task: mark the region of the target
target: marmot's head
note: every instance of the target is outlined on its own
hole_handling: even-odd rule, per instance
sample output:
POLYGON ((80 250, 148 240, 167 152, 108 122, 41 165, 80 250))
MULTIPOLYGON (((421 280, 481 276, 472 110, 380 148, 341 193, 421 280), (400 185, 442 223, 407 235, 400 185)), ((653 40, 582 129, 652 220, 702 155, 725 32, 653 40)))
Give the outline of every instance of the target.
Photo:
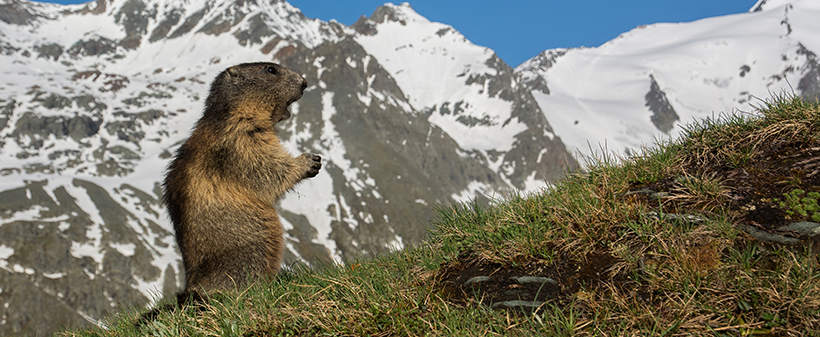
POLYGON ((274 124, 290 117, 289 105, 298 100, 307 86, 306 81, 302 76, 278 64, 265 62, 246 63, 233 66, 220 73, 212 83, 209 96, 206 102, 206 117, 227 118, 226 114, 237 113, 247 114, 249 118, 260 119, 269 118, 274 124), (207 116, 209 113, 218 115, 216 116, 207 116))

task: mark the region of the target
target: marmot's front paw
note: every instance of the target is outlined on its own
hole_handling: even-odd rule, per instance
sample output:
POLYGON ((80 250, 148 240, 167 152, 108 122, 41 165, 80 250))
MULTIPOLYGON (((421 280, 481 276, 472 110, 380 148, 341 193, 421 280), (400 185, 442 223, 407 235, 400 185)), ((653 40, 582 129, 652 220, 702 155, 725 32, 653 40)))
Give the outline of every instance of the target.
POLYGON ((319 172, 322 166, 321 157, 317 155, 307 153, 303 153, 300 157, 307 163, 307 168, 305 174, 305 178, 311 178, 316 176, 319 172))

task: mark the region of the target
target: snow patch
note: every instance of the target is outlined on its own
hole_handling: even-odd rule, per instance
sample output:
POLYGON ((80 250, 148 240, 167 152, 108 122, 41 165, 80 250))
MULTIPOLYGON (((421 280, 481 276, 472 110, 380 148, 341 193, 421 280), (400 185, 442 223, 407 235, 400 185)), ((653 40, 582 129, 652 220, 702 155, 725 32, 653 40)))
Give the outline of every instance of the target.
POLYGON ((56 273, 42 273, 43 276, 50 279, 58 279, 63 277, 65 273, 59 272, 56 273))
POLYGON ((400 236, 396 235, 393 240, 392 240, 387 244, 386 248, 387 248, 391 251, 399 251, 403 249, 404 248, 404 244, 402 239, 400 236))
POLYGON ((528 128, 517 120, 510 121, 513 104, 498 97, 489 97, 488 87, 489 81, 478 80, 468 85, 468 78, 492 78, 498 75, 498 70, 488 65, 496 57, 493 51, 473 44, 449 25, 431 22, 404 5, 398 6, 386 4, 403 18, 400 22, 388 20, 377 24, 378 35, 357 35, 356 40, 391 74, 408 98, 411 106, 405 107, 405 111, 411 111, 413 106, 419 110, 434 110, 428 121, 444 129, 464 150, 486 150, 509 151, 514 143, 514 136, 528 128), (437 111, 448 105, 453 109, 457 104, 462 107, 458 113, 447 114, 437 111), (482 121, 479 125, 473 121, 482 121))
POLYGON ((533 171, 527 178, 524 183, 524 188, 522 192, 524 192, 528 194, 541 191, 548 185, 545 181, 540 179, 536 179, 535 176, 538 172, 533 171))
POLYGON ((475 199, 477 195, 492 191, 492 187, 486 183, 475 181, 468 183, 468 187, 459 193, 451 195, 451 198, 457 202, 462 203, 467 203, 470 201, 475 199))
POLYGON ((121 254, 126 257, 130 257, 134 255, 135 253, 136 248, 136 244, 132 243, 109 243, 109 246, 113 248, 119 252, 121 254))
POLYGON ((680 136, 680 125, 705 118, 721 112, 756 111, 757 97, 765 99, 782 92, 792 92, 788 83, 797 83, 805 63, 805 57, 796 53, 801 44, 814 52, 820 49, 820 36, 814 33, 820 30, 820 3, 813 1, 767 0, 763 11, 716 17, 685 23, 663 23, 644 26, 625 33, 599 47, 569 50, 548 68, 533 70, 538 58, 550 53, 546 52, 518 67, 517 73, 528 78, 541 77, 551 84, 549 95, 536 90, 532 92, 547 119, 570 152, 588 156, 601 147, 619 153, 680 136), (649 90, 650 75, 658 81, 680 119, 668 135, 658 130, 651 120, 651 113, 645 105, 645 96, 649 90), (789 3, 795 8, 788 11, 787 21, 793 30, 790 34, 784 22, 785 14, 781 7, 789 3), (784 69, 797 69, 786 75, 788 81, 783 79, 784 69))
POLYGON ((0 244, 0 269, 3 269, 9 272, 12 272, 12 270, 8 268, 8 258, 12 256, 14 253, 14 249, 10 247, 0 244))
POLYGON ((48 210, 39 205, 35 205, 31 208, 26 210, 16 212, 11 214, 6 214, 10 217, 0 219, 0 226, 9 223, 20 221, 31 221, 34 219, 41 219, 40 212, 48 210))

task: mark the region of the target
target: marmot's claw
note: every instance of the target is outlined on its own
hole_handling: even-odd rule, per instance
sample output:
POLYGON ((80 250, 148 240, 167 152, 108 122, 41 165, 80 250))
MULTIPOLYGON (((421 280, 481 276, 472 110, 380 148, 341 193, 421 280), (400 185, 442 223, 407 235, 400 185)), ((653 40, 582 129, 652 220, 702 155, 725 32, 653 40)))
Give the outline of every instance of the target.
POLYGON ((305 153, 303 156, 307 158, 309 161, 308 165, 308 169, 305 174, 306 177, 309 178, 315 177, 319 172, 322 166, 321 157, 317 155, 305 153))

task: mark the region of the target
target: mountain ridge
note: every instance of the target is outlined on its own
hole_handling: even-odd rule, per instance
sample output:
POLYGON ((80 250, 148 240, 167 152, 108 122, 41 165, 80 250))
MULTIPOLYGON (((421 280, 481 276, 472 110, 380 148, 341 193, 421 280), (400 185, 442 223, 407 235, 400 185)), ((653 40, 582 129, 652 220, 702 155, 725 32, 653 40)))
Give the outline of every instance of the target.
POLYGON ((705 118, 719 112, 732 113, 740 111, 752 112, 764 99, 783 92, 794 93, 814 100, 820 82, 815 51, 820 48, 816 33, 820 28, 812 19, 820 10, 812 1, 773 1, 760 1, 746 13, 709 18, 685 23, 661 23, 637 27, 598 47, 548 50, 516 67, 516 74, 532 88, 533 95, 560 137, 571 152, 589 156, 604 149, 626 155, 659 140, 677 137, 683 129, 677 124, 705 118), (669 106, 661 109, 662 104, 649 104, 649 97, 666 97, 669 106), (670 118, 666 121, 654 117, 663 109, 670 118))

